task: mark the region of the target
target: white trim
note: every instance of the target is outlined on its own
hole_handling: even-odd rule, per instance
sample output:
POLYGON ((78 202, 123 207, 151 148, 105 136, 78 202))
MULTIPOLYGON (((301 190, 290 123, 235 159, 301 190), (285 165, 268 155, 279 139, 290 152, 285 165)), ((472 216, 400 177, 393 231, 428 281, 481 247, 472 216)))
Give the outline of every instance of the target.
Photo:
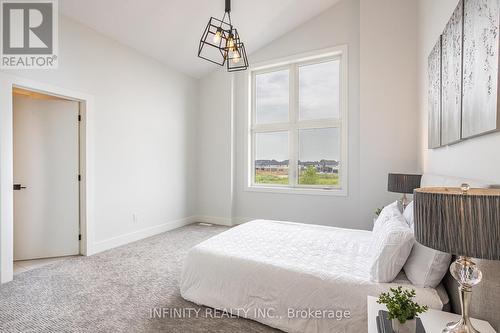
POLYGON ((254 192, 268 192, 293 194, 348 196, 348 84, 348 48, 346 44, 336 47, 310 52, 253 65, 248 73, 247 85, 248 113, 246 126, 247 130, 245 161, 245 170, 246 180, 244 190, 254 192), (298 129, 312 129, 315 128, 340 128, 340 156, 341 162, 339 173, 340 186, 307 186, 297 184, 297 175, 298 163, 296 159, 298 147, 298 129), (340 78, 341 82, 340 89, 340 119, 324 119, 299 121, 297 108, 298 102, 298 72, 299 66, 330 61, 336 59, 340 60, 340 78), (256 184, 253 169, 255 153, 255 133, 277 132, 286 130, 289 134, 289 166, 288 170, 289 178, 293 183, 287 186, 268 184, 256 184), (289 78, 289 123, 255 124, 255 75, 284 69, 288 67, 290 71, 289 78))
MULTIPOLYGON (((313 129, 317 128, 342 127, 342 120, 336 119, 330 118, 332 119, 323 119, 305 120, 297 121, 290 123, 281 123, 259 124, 255 124, 251 126, 251 131, 262 132, 266 132, 287 131, 291 129, 313 129)), ((289 109, 293 110, 294 106, 289 109)))
POLYGON ((201 215, 196 215, 191 217, 191 218, 193 222, 191 223, 207 223, 215 225, 226 226, 231 227, 235 226, 254 220, 258 219, 256 218, 242 217, 234 217, 230 218, 213 216, 201 215))
POLYGON ((217 225, 226 226, 234 226, 232 218, 219 217, 203 215, 196 215, 192 217, 194 223, 195 222, 208 223, 217 225))
POLYGON ((235 123, 236 119, 235 114, 236 107, 235 94, 235 77, 234 73, 231 77, 231 97, 230 120, 231 127, 230 134, 231 132, 230 149, 230 194, 231 216, 233 216, 236 210, 235 195, 235 190, 236 184, 235 180, 236 160, 236 147, 235 143, 236 131, 235 133, 236 128, 235 123))
POLYGON ((193 223, 197 220, 193 217, 188 217, 186 218, 172 221, 162 224, 146 228, 129 233, 114 237, 94 243, 93 246, 94 254, 107 250, 131 243, 146 238, 188 225, 193 223))
POLYGON ((306 187, 298 185, 297 187, 285 187, 278 185, 254 185, 252 186, 247 186, 243 191, 250 192, 277 193, 282 194, 307 195, 337 196, 347 196, 347 193, 344 189, 331 187, 322 187, 319 184, 316 188, 310 186, 306 187))
POLYGON ((10 77, 4 74, 0 73, 0 101, 1 105, 0 110, 0 171, 0 284, 13 280, 13 195, 12 191, 13 181, 13 155, 12 106, 12 91, 10 77))
POLYGON ((285 66, 293 63, 302 62, 313 61, 313 60, 327 57, 347 55, 348 47, 346 44, 308 52, 307 52, 289 56, 267 61, 265 61, 253 64, 249 69, 249 72, 254 71, 263 71, 270 68, 276 68, 281 66, 285 66))
POLYGON ((257 218, 241 217, 233 217, 232 219, 234 227, 254 220, 257 220, 257 218))
POLYGON ((11 281, 13 277, 13 193, 12 189, 13 179, 13 144, 12 111, 12 87, 20 87, 30 90, 77 101, 82 105, 82 119, 81 128, 84 132, 82 136, 81 149, 81 168, 82 178, 80 189, 81 210, 80 227, 82 237, 80 250, 82 255, 90 255, 94 253, 93 245, 94 231, 94 187, 95 182, 94 177, 94 99, 92 95, 55 86, 45 83, 3 73, 0 73, 0 100, 6 99, 6 104, 0 105, 0 215, 0 283, 11 281))

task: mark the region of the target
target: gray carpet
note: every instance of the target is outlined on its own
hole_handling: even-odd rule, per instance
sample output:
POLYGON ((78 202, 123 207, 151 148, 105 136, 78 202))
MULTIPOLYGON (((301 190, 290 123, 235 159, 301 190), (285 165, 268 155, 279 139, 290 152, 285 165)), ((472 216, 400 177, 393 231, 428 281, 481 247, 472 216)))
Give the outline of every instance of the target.
POLYGON ((253 321, 239 318, 209 318, 205 316, 205 308, 201 308, 181 298, 179 290, 179 278, 186 253, 192 246, 225 230, 225 227, 211 227, 196 225, 191 225, 88 257, 79 257, 71 258, 16 275, 13 281, 0 286, 0 332, 181 332, 218 332, 222 333, 247 332, 279 332, 253 321), (151 318, 151 308, 180 309, 194 308, 200 309, 201 318, 151 318))

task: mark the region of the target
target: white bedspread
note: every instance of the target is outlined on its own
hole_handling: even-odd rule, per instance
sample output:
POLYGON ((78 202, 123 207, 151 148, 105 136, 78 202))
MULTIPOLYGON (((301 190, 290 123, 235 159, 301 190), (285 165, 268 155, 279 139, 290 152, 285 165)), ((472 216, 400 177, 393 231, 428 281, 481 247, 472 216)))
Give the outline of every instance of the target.
POLYGON ((255 320, 270 326, 289 332, 365 332, 367 328, 366 295, 376 296, 393 286, 402 285, 416 289, 418 302, 440 310, 443 305, 435 289, 412 287, 402 273, 393 283, 387 284, 374 283, 369 280, 369 249, 372 232, 322 226, 263 220, 256 220, 231 229, 203 242, 191 249, 187 257, 181 280, 181 296, 187 300, 255 320))

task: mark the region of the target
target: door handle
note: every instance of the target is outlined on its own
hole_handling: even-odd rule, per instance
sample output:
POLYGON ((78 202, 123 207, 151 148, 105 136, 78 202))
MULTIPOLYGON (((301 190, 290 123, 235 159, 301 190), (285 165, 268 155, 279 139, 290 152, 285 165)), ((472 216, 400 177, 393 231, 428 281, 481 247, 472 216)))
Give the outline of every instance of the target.
POLYGON ((13 190, 17 190, 26 189, 26 186, 22 186, 21 184, 14 184, 13 186, 13 190))

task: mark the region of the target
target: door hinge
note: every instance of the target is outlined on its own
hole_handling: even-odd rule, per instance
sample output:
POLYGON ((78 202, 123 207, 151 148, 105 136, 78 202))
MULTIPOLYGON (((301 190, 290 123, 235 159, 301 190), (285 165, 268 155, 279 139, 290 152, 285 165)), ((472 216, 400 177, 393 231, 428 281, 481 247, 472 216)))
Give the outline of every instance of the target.
POLYGON ((81 121, 81 115, 78 115, 78 121, 81 121))
POLYGON ((78 239, 79 240, 81 240, 81 234, 79 234, 78 239))
POLYGON ((81 181, 81 175, 78 175, 78 181, 81 181))

